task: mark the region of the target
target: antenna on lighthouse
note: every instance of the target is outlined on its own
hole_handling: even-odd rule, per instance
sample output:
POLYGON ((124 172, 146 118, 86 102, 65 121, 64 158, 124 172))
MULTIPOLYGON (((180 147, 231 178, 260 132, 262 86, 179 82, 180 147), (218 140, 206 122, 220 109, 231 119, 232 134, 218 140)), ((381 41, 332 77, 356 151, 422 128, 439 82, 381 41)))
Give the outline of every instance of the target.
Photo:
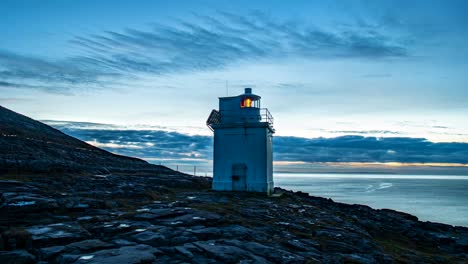
POLYGON ((228 84, 228 80, 226 80, 226 96, 228 96, 229 92, 228 84))

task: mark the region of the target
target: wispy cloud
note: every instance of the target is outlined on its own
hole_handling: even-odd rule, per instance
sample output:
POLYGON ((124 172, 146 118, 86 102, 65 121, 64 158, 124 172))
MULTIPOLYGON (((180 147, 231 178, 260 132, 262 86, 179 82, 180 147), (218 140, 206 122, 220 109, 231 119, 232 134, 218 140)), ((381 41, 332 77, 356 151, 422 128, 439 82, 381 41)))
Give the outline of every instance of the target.
POLYGON ((0 51, 0 86, 8 88, 18 88, 43 90, 48 92, 66 94, 72 93, 74 89, 88 87, 97 88, 107 83, 112 83, 104 78, 118 75, 116 73, 106 72, 96 65, 84 63, 82 59, 78 58, 53 61, 41 58, 24 56, 5 51, 0 51))
POLYGON ((0 97, 0 103, 13 103, 29 101, 32 99, 26 98, 10 97, 0 97))
POLYGON ((202 70, 218 68, 244 60, 284 58, 286 56, 306 58, 329 57, 347 57, 370 58, 398 57, 408 55, 405 47, 388 36, 374 30, 370 31, 357 28, 353 30, 337 31, 328 31, 309 25, 302 25, 295 21, 281 21, 259 13, 249 16, 242 16, 226 13, 222 13, 217 16, 196 16, 197 20, 187 21, 181 21, 171 26, 159 25, 150 30, 128 29, 122 32, 108 31, 100 35, 77 38, 71 41, 93 55, 87 59, 111 69, 122 71, 130 71, 157 73, 164 73, 185 70, 202 70))
POLYGON ((168 25, 156 25, 150 30, 146 30, 131 28, 119 31, 106 31, 99 34, 78 36, 70 40, 77 50, 75 56, 53 61, 49 59, 25 56, 0 50, 0 84, 4 87, 19 87, 45 90, 49 92, 70 92, 78 88, 105 88, 116 82, 116 77, 133 77, 143 74, 159 75, 191 71, 203 71, 217 69, 250 60, 271 60, 289 58, 313 59, 318 58, 364 58, 379 59, 391 57, 403 57, 408 55, 408 51, 404 44, 396 38, 379 31, 357 26, 351 29, 341 30, 328 30, 294 21, 282 21, 257 12, 248 16, 242 16, 226 13, 219 13, 214 16, 194 15, 187 19, 174 21, 168 25))
POLYGON ((387 135, 391 134, 392 135, 396 135, 400 134, 400 132, 387 130, 336 130, 328 131, 330 130, 325 130, 326 132, 334 134, 338 134, 357 135, 387 135))
MULTIPOLYGON (((343 136, 332 138, 315 138, 285 137, 278 136, 274 138, 274 161, 289 162, 385 162, 414 163, 455 163, 468 164, 468 143, 435 143, 422 138, 396 137, 367 137, 359 135, 343 136)), ((90 127, 88 123, 79 123, 67 122, 55 127, 66 133, 116 153, 138 157, 151 160, 158 159, 179 159, 212 160, 212 137, 157 130, 142 130, 102 129, 96 124, 90 127)), ((47 123, 54 125, 51 121, 47 123)))

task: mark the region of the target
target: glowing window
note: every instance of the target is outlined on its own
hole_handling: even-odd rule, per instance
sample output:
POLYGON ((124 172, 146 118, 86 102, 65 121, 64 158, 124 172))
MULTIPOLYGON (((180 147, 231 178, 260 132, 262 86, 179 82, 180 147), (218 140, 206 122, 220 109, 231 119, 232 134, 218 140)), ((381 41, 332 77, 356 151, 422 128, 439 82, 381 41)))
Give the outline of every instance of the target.
POLYGON ((252 99, 248 98, 245 98, 245 99, 241 101, 241 106, 242 108, 247 107, 252 107, 252 99))

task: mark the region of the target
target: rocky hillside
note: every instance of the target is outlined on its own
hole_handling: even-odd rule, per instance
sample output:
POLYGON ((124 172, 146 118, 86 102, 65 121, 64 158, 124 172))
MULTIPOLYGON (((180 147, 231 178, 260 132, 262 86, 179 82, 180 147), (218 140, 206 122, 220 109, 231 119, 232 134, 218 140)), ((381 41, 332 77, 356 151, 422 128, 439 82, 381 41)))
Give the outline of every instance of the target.
POLYGON ((16 173, 0 173, 0 263, 240 263, 468 263, 468 228, 420 221, 414 216, 391 210, 375 210, 367 206, 336 203, 331 200, 277 189, 272 197, 250 193, 218 192, 210 191, 210 178, 189 176, 148 164, 141 160, 114 155, 81 142, 45 125, 5 109, 1 107, 0 169, 16 173), (94 173, 105 170, 105 175, 94 173))
POLYGON ((84 142, 63 133, 47 125, 22 115, 0 106, 0 173, 23 173, 32 172, 36 173, 51 172, 75 172, 100 173, 138 171, 148 170, 149 171, 166 171, 166 167, 152 165, 143 160, 117 155, 90 145, 84 142))
POLYGON ((209 180, 202 178, 196 181, 165 176, 109 175, 110 176, 25 177, 18 181, 6 180, 0 181, 0 263, 117 263, 465 263, 468 258, 468 228, 419 221, 411 215, 390 210, 375 210, 363 205, 347 205, 301 193, 293 193, 278 189, 274 197, 245 193, 216 192, 209 190, 209 180))

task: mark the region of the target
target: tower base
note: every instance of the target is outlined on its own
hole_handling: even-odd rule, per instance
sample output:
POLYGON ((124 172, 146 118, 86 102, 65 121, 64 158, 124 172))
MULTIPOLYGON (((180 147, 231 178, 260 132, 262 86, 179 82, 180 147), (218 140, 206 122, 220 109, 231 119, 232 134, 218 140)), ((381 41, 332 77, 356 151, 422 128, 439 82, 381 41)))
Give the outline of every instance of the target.
POLYGON ((218 191, 241 191, 254 192, 267 193, 265 194, 270 195, 273 193, 274 189, 274 185, 273 181, 265 182, 266 181, 256 182, 250 182, 242 189, 238 189, 234 186, 232 181, 213 181, 212 184, 212 189, 218 191))

